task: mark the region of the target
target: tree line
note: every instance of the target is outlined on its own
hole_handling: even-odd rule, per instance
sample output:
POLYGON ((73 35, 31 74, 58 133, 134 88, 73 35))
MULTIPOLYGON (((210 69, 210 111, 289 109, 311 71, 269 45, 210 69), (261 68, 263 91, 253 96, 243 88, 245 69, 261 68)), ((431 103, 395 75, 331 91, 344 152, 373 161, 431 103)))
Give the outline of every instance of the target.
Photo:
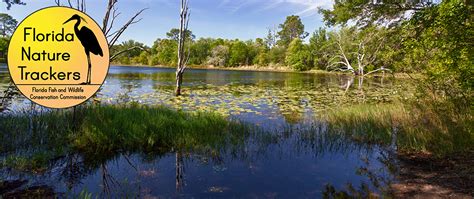
MULTIPOLYGON (((189 56, 188 65, 209 65, 221 67, 260 66, 264 67, 271 66, 285 67, 299 71, 315 69, 326 70, 352 70, 357 61, 369 72, 382 67, 396 71, 410 72, 410 68, 400 67, 393 64, 394 56, 384 56, 397 50, 391 47, 398 44, 396 40, 389 40, 389 29, 375 26, 362 31, 354 27, 343 27, 330 31, 325 28, 320 28, 311 34, 306 32, 299 16, 292 15, 287 17, 284 23, 280 24, 277 29, 270 29, 265 37, 248 40, 213 38, 197 38, 190 30, 186 33, 189 56), (357 53, 366 56, 364 60, 357 60, 357 53), (341 56, 346 56, 344 62, 336 58, 341 56), (364 46, 353 45, 357 43, 364 46)), ((175 66, 177 61, 178 29, 172 29, 166 34, 167 38, 158 38, 150 48, 142 43, 132 40, 126 41, 111 48, 112 53, 121 51, 137 46, 139 47, 122 54, 116 59, 119 64, 158 65, 175 66)))

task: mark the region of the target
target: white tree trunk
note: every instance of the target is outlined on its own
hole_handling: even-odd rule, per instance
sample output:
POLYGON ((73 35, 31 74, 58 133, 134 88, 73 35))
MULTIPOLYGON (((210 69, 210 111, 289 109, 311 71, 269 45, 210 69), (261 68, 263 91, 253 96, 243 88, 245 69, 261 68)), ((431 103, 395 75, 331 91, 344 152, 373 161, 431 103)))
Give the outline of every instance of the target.
POLYGON ((180 26, 178 40, 178 63, 176 73, 176 88, 175 92, 176 96, 182 95, 181 94, 181 87, 183 79, 183 75, 186 68, 187 61, 189 57, 189 53, 186 57, 185 51, 186 33, 188 30, 189 16, 190 16, 188 4, 189 4, 189 0, 181 0, 180 21, 180 26))

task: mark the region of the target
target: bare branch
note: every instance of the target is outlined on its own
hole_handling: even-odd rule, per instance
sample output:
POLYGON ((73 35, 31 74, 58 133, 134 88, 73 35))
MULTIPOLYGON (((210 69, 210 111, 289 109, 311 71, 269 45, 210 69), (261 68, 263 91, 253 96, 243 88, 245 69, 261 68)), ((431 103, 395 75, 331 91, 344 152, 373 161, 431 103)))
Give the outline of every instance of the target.
POLYGON ((108 3, 105 15, 103 19, 103 23, 102 30, 104 33, 107 32, 107 28, 109 27, 108 24, 108 22, 110 18, 110 12, 113 10, 114 6, 117 2, 117 0, 109 0, 108 3))
POLYGON ((131 18, 117 31, 116 32, 112 37, 112 38, 109 42, 109 47, 112 47, 125 30, 131 25, 139 22, 142 19, 136 19, 142 12, 148 9, 149 8, 144 8, 138 12, 131 18))
POLYGON ((111 61, 118 57, 119 55, 132 50, 137 49, 146 50, 143 47, 139 46, 133 46, 133 47, 120 51, 116 53, 110 57, 110 61, 111 61))
POLYGON ((374 70, 363 75, 366 76, 373 73, 381 71, 387 71, 393 74, 393 71, 389 69, 385 68, 382 66, 381 68, 374 70))
POLYGON ((109 28, 107 28, 107 30, 103 33, 108 37, 109 37, 109 33, 114 24, 116 18, 118 18, 118 16, 122 13, 115 13, 117 12, 117 8, 114 7, 113 10, 112 16, 112 20, 109 26, 109 28))

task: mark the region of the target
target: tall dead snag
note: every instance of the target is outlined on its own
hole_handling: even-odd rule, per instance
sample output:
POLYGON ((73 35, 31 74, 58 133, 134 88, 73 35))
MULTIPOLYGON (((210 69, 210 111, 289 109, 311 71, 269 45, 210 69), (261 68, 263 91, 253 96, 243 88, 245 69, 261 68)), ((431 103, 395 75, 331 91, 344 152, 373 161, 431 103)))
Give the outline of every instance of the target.
POLYGON ((188 32, 188 27, 190 14, 188 4, 189 6, 189 0, 181 0, 180 19, 180 25, 178 43, 178 63, 176 73, 176 88, 175 92, 176 96, 182 95, 181 94, 181 87, 183 79, 183 75, 186 68, 189 57, 189 50, 187 56, 186 53, 185 49, 186 35, 187 30, 188 32))

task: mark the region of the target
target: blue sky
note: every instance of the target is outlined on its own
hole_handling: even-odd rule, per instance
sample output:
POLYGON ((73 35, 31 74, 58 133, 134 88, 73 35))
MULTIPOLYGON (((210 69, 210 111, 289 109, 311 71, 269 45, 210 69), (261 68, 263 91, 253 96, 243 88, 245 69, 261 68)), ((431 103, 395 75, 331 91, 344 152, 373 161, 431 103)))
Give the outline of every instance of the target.
MULTIPOLYGON (((326 8, 331 7, 332 0, 214 0, 190 0, 191 17, 190 28, 197 37, 206 37, 235 39, 236 38, 243 40, 252 39, 259 37, 264 37, 267 33, 267 28, 276 26, 284 21, 286 16, 294 14, 300 16, 305 26, 305 30, 310 33, 314 32, 317 28, 323 26, 322 18, 317 12, 317 7, 322 7, 326 8)), ((121 24, 136 12, 142 8, 150 8, 142 14, 142 21, 132 26, 124 33, 119 41, 133 39, 144 43, 150 45, 158 38, 164 38, 167 31, 179 25, 179 0, 119 0, 118 4, 118 8, 121 13, 117 24, 121 24)), ((4 2, 1 5, 1 12, 10 14, 15 18, 20 21, 34 11, 45 7, 54 5, 54 0, 23 0, 28 4, 25 6, 14 5, 10 10, 6 10, 4 2)), ((107 0, 86 0, 87 4, 87 13, 101 24, 102 19, 105 12, 107 0)), ((63 0, 64 3, 68 2, 63 0)))

